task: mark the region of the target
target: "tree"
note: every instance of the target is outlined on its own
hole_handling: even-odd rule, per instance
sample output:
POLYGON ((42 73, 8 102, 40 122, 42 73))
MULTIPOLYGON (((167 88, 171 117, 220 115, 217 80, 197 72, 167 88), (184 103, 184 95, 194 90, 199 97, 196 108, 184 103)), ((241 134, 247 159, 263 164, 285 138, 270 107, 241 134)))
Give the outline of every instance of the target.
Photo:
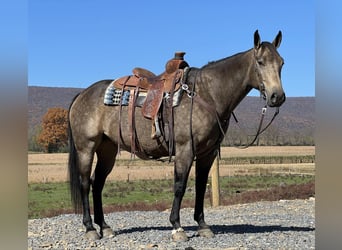
POLYGON ((31 151, 38 152, 42 152, 43 150, 42 146, 38 143, 38 136, 40 135, 41 131, 41 124, 38 125, 36 125, 32 130, 31 128, 28 132, 28 150, 31 151))
POLYGON ((41 132, 38 137, 38 142, 44 149, 44 151, 49 153, 53 152, 57 152, 63 147, 67 145, 68 133, 67 135, 68 117, 68 111, 62 108, 57 107, 53 108, 49 108, 43 117, 42 122, 42 128, 41 132))

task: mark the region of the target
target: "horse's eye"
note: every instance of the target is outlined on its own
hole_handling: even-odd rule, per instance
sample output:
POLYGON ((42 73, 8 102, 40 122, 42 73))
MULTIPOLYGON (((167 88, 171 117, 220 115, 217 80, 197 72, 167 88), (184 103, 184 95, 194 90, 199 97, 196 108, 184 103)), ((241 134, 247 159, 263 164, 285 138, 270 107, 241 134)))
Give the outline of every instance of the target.
POLYGON ((262 59, 258 59, 257 62, 259 65, 264 66, 265 66, 264 61, 262 59))

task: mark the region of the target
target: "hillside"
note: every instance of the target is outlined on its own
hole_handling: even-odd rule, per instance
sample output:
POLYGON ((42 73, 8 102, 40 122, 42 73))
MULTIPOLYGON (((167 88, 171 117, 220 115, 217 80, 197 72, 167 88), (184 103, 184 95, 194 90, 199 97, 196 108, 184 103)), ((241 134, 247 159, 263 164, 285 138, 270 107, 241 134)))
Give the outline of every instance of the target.
POLYGON ((40 125, 43 115, 47 112, 48 108, 57 107, 61 107, 67 109, 75 95, 84 89, 76 88, 70 88, 48 87, 42 87, 28 86, 28 130, 31 131, 35 126, 40 125))
MULTIPOLYGON (((264 139, 267 137, 268 143, 260 143, 263 144, 267 144, 276 145, 280 143, 281 145, 285 144, 290 145, 294 144, 299 145, 307 144, 314 145, 315 111, 315 97, 287 97, 285 103, 280 108, 280 112, 271 125, 259 139, 264 139), (269 143, 271 139, 274 143, 269 143)), ((241 138, 241 127, 244 134, 255 134, 261 118, 261 110, 264 105, 264 101, 258 97, 251 97, 247 96, 239 105, 234 112, 238 120, 239 127, 232 118, 231 120, 227 136, 226 135, 225 140, 228 144, 229 138, 239 137, 235 142, 239 141, 241 138), (235 132, 237 135, 233 136, 235 132)), ((264 122, 264 127, 273 116, 275 109, 273 108, 267 108, 267 110, 264 122)), ((253 139, 253 137, 249 137, 249 141, 253 139)))
MULTIPOLYGON (((310 140, 313 145, 315 121, 315 97, 288 97, 283 105, 280 109, 280 112, 273 123, 261 138, 262 139, 273 140, 273 144, 300 144, 301 140, 306 145, 310 140)), ((53 107, 57 107, 68 108, 74 96, 83 89, 77 88, 40 87, 28 86, 28 129, 30 134, 35 127, 41 123, 42 116, 46 113, 47 109, 53 107)), ((232 118, 231 120, 229 130, 224 142, 226 144, 239 143, 246 138, 246 134, 255 134, 261 117, 261 110, 265 102, 258 97, 251 97, 247 96, 240 104, 235 111, 239 123, 239 127, 232 118)), ((268 107, 264 124, 273 116, 274 109, 268 107)), ((265 143, 261 140, 261 144, 265 143)))

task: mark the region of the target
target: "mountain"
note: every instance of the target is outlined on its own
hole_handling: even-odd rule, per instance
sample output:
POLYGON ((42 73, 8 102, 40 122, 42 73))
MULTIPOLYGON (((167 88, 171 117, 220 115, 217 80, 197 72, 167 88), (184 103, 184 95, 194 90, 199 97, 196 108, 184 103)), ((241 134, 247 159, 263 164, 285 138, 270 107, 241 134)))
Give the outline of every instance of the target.
MULTIPOLYGON (((279 142, 274 141, 273 144, 295 144, 299 143, 306 144, 313 144, 315 121, 315 97, 287 97, 286 101, 280 108, 280 112, 270 127, 265 131, 264 135, 269 141, 271 137, 279 142)), ((28 129, 30 134, 36 126, 40 124, 43 116, 49 108, 56 107, 68 108, 75 95, 84 89, 77 88, 41 87, 28 86, 28 129)), ((234 119, 231 119, 228 133, 225 139, 224 143, 238 143, 242 136, 246 137, 246 134, 255 134, 261 118, 261 112, 264 102, 261 98, 247 96, 238 106, 234 112, 238 120, 238 124, 235 123, 234 119)), ((268 107, 263 125, 265 126, 272 117, 275 109, 268 107)))
MULTIPOLYGON (((267 140, 273 140, 273 144, 289 145, 298 144, 310 145, 314 144, 315 112, 315 97, 287 97, 285 103, 279 108, 279 113, 271 125, 260 138, 267 137, 267 140)), ((238 106, 234 112, 238 120, 238 124, 231 118, 229 130, 225 139, 229 139, 229 137, 235 137, 231 134, 237 133, 240 138, 242 129, 243 134, 255 134, 260 122, 262 109, 265 104, 265 101, 258 97, 251 97, 247 96, 238 106)), ((266 113, 263 124, 264 128, 272 118, 275 112, 275 108, 268 107, 266 113)), ((249 141, 254 138, 252 137, 249 141)))
POLYGON ((68 108, 71 102, 75 95, 84 90, 80 88, 70 88, 48 87, 42 87, 28 86, 28 128, 31 132, 36 126, 41 124, 42 119, 43 115, 47 112, 48 108, 56 107, 60 107, 65 109, 69 109, 68 108))

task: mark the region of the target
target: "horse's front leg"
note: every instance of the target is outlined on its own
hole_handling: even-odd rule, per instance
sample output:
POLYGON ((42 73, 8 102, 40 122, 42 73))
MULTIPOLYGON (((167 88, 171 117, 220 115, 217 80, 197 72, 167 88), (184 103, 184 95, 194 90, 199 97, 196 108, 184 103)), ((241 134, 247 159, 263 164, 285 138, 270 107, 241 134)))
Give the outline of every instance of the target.
POLYGON ((181 204, 186 188, 188 178, 191 166, 193 161, 193 157, 188 157, 192 153, 187 150, 179 150, 178 154, 176 153, 175 161, 174 166, 174 198, 171 212, 170 217, 170 221, 173 227, 172 234, 172 239, 176 241, 187 241, 188 237, 181 226, 180 219, 180 212, 181 204))
POLYGON ((199 224, 198 233, 200 236, 210 238, 214 236, 214 235, 210 228, 206 223, 204 219, 204 212, 203 208, 204 204, 204 198, 206 189, 206 185, 208 180, 208 175, 212 164, 217 154, 216 151, 203 158, 196 160, 196 199, 194 215, 194 220, 199 224))

